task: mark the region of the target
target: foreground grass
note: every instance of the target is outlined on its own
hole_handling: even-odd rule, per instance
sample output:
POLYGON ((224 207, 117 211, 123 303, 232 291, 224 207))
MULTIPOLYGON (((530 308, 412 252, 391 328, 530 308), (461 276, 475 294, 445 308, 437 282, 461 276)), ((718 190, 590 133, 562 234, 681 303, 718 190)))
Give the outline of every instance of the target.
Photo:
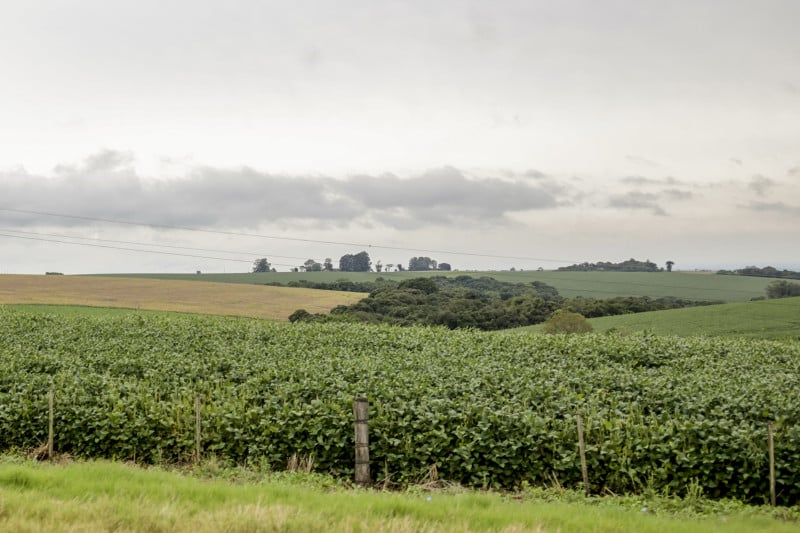
POLYGON ((337 305, 354 303, 363 297, 361 294, 280 287, 235 285, 220 283, 191 283, 184 281, 148 279, 131 279, 104 277, 66 276, 0 275, 0 304, 68 305, 89 307, 118 308, 213 315, 242 316, 285 321, 291 313, 299 308, 304 308, 313 313, 325 313, 337 305))
MULTIPOLYGON (((657 335, 741 337, 764 339, 800 338, 800 297, 783 299, 727 304, 595 318, 590 320, 595 332, 603 332, 614 330, 625 333, 647 330, 657 335)), ((542 332, 542 324, 513 330, 517 332, 542 332)))
POLYGON ((470 271, 448 272, 431 271, 427 272, 376 273, 351 272, 263 273, 217 274, 129 274, 108 276, 136 277, 146 279, 183 280, 243 284, 287 283, 291 281, 308 280, 319 282, 332 282, 339 279, 347 279, 353 281, 373 281, 378 277, 400 281, 408 278, 437 275, 452 276, 467 275, 473 277, 488 276, 500 281, 516 283, 529 283, 533 281, 542 281, 555 287, 563 297, 578 297, 609 298, 619 296, 675 297, 696 300, 733 302, 746 301, 765 295, 766 286, 774 279, 768 278, 675 272, 670 273, 664 272, 582 272, 532 271, 500 271, 476 272, 470 271))
POLYGON ((677 514, 647 508, 647 502, 595 498, 590 500, 567 493, 567 501, 559 501, 550 493, 531 492, 513 497, 490 493, 418 490, 405 493, 390 493, 344 488, 321 476, 275 475, 235 482, 223 479, 229 472, 218 472, 208 480, 176 473, 106 462, 69 463, 60 465, 36 464, 24 460, 0 458, 0 530, 21 532, 114 531, 162 531, 199 533, 209 531, 469 531, 658 532, 667 531, 780 532, 800 531, 798 523, 779 519, 768 510, 735 505, 721 506, 704 516, 686 516, 687 505, 676 506, 677 514))

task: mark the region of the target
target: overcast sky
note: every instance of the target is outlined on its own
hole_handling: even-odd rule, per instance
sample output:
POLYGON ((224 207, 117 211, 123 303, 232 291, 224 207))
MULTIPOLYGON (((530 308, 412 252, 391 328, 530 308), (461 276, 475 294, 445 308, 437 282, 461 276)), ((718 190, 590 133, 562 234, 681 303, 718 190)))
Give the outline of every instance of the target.
POLYGON ((268 0, 0 1, 0 273, 39 273, 247 271, 253 258, 267 256, 282 271, 309 258, 321 260, 367 249, 374 262, 407 264, 409 257, 424 254, 462 269, 552 268, 573 262, 629 259, 674 261, 678 269, 743 267, 752 264, 800 270, 800 3, 796 0, 610 0, 560 1, 268 0), (144 247, 159 254, 118 249, 144 247))

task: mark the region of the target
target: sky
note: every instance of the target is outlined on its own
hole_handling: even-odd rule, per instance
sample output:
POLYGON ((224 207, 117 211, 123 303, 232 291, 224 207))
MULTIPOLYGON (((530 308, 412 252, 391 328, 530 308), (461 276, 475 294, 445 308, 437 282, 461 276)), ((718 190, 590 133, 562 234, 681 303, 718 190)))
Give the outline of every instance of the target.
POLYGON ((687 270, 768 266, 800 270, 800 7, 796 0, 499 0, 493 1, 425 0, 232 0, 0 1, 0 273, 246 272, 256 258, 267 257, 278 270, 366 250, 374 262, 407 264, 412 256, 427 256, 461 270, 550 269, 578 262, 649 260, 687 270))

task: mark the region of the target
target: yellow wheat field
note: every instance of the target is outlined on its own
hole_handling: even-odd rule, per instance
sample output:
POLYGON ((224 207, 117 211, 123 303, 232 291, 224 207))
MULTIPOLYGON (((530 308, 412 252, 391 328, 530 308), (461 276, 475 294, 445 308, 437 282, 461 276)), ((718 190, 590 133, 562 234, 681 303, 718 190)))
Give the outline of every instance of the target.
POLYGON ((26 304, 73 305, 221 315, 254 317, 272 320, 285 320, 296 309, 302 308, 312 313, 325 312, 340 304, 350 304, 366 296, 356 293, 295 288, 192 281, 173 281, 132 278, 114 278, 82 276, 0 275, 0 304, 26 304))

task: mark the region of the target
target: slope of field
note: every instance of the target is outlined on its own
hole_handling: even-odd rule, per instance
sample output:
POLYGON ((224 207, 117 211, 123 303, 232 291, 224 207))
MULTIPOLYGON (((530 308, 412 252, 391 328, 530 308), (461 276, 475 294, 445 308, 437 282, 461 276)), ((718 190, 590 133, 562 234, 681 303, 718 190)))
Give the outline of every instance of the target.
POLYGON ((279 287, 234 285, 222 283, 192 283, 181 281, 74 276, 0 275, 0 304, 76 305, 94 307, 124 308, 202 314, 256 317, 273 320, 287 320, 288 315, 300 307, 312 312, 326 312, 337 305, 353 303, 364 296, 353 293, 279 287))
POLYGON ((438 275, 454 276, 467 275, 474 277, 488 276, 501 281, 523 283, 541 281, 556 287, 563 297, 581 296, 599 298, 626 296, 674 297, 687 299, 730 302, 745 301, 764 296, 766 287, 774 279, 739 276, 677 272, 659 272, 655 273, 527 271, 521 272, 500 271, 496 272, 431 272, 365 273, 341 272, 208 274, 127 274, 119 276, 178 280, 207 281, 247 284, 286 283, 293 280, 307 279, 318 282, 331 282, 342 278, 354 281, 372 281, 379 277, 401 280, 411 277, 438 275))
MULTIPOLYGON (((615 330, 625 333, 645 330, 660 335, 696 336, 700 335, 713 336, 735 336, 767 339, 800 338, 800 297, 687 308, 589 319, 596 333, 615 330)), ((516 332, 542 332, 542 324, 510 330, 516 332)))
MULTIPOLYGON (((676 516, 659 511, 658 501, 617 498, 585 499, 573 493, 564 494, 563 504, 555 493, 539 498, 518 493, 514 499, 491 493, 464 491, 420 491, 408 494, 354 490, 330 490, 326 477, 295 475, 274 475, 251 482, 230 483, 224 480, 225 469, 214 479, 199 479, 161 470, 103 462, 75 462, 61 465, 0 463, 0 530, 11 532, 143 531, 181 533, 265 531, 352 532, 508 532, 614 532, 659 533, 663 532, 778 533, 800 531, 797 522, 781 520, 769 509, 731 506, 700 516, 676 516)), ((671 499, 664 504, 678 513, 689 505, 671 499)))

